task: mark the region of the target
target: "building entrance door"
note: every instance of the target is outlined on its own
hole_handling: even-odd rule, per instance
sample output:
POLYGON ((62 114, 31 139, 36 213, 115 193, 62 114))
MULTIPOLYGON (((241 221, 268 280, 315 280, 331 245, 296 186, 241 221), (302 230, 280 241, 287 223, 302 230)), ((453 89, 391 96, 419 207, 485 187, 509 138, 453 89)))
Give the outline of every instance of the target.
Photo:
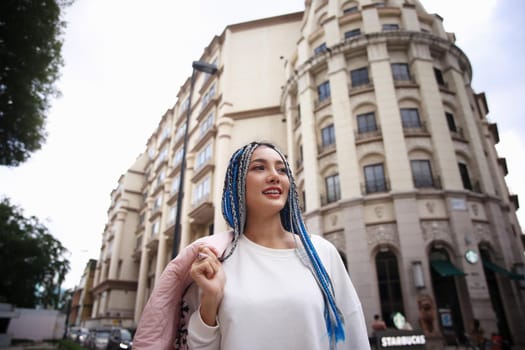
POLYGON ((456 282, 456 278, 466 275, 454 265, 450 262, 448 254, 444 248, 438 249, 434 248, 431 252, 430 256, 431 276, 436 306, 438 311, 440 327, 448 345, 464 344, 466 340, 464 335, 465 331, 457 289, 456 282))

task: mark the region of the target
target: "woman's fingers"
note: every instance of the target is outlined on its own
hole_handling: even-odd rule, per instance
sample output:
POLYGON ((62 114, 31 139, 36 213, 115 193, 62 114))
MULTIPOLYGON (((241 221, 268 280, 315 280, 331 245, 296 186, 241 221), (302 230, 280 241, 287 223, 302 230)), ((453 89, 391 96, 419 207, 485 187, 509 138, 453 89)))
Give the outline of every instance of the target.
POLYGON ((199 247, 199 250, 195 260, 192 266, 192 270, 195 274, 191 273, 195 279, 198 275, 203 275, 208 279, 212 279, 217 271, 221 268, 220 262, 217 257, 217 251, 213 250, 208 247, 199 247))

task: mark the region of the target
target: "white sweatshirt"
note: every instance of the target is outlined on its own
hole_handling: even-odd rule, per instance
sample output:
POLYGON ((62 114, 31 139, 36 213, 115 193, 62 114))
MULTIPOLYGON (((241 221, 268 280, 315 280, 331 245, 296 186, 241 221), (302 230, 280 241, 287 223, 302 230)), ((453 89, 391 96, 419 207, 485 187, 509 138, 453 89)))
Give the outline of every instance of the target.
MULTIPOLYGON (((328 350, 330 346, 325 322, 323 296, 310 270, 299 260, 294 249, 273 249, 258 245, 241 234, 238 246, 231 257, 224 262, 223 266, 226 276, 224 296, 220 306, 217 319, 218 325, 214 327, 207 326, 202 320, 198 309, 192 314, 188 326, 188 344, 190 349, 261 350, 273 349, 294 350, 328 350)), ((320 236, 312 235, 311 239, 332 281, 335 292, 336 302, 344 317, 346 341, 337 343, 337 349, 350 349, 355 350, 370 349, 365 322, 360 302, 338 252, 332 244, 320 236)))

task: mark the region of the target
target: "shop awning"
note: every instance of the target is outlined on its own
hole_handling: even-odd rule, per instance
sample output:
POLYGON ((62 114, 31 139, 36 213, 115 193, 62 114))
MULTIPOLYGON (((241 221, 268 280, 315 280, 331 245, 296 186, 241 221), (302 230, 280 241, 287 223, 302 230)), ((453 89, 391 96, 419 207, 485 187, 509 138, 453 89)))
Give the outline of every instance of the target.
POLYGON ((485 267, 493 271, 493 272, 501 274, 511 279, 516 280, 524 280, 525 276, 520 274, 519 274, 509 271, 502 267, 498 265, 486 260, 482 260, 484 267, 485 267))
POLYGON ((466 274, 454 265, 449 261, 445 260, 431 260, 430 262, 432 267, 437 273, 443 277, 456 276, 465 276, 466 274))

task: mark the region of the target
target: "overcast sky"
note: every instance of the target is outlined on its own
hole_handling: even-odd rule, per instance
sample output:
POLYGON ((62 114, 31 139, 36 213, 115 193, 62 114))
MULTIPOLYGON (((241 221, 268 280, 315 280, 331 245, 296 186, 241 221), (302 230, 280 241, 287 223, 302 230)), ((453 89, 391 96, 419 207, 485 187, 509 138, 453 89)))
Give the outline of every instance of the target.
MULTIPOLYGON (((24 208, 26 216, 34 215, 44 222, 51 232, 70 252, 71 270, 63 286, 70 289, 78 284, 85 265, 90 258, 98 259, 111 191, 116 187, 118 178, 131 166, 137 156, 145 150, 146 143, 165 111, 175 105, 177 92, 191 73, 191 61, 199 59, 214 35, 220 35, 226 25, 304 10, 304 0, 272 0, 260 1, 224 0, 220 1, 208 0, 176 1, 170 0, 77 0, 66 12, 67 26, 63 51, 65 64, 58 84, 63 96, 54 101, 47 122, 48 139, 42 150, 35 153, 29 161, 16 168, 0 167, 0 193, 9 197, 13 203, 24 208)), ((525 49, 525 0, 421 0, 428 12, 437 13, 444 18, 445 29, 456 34, 457 44, 470 59, 473 69, 473 86, 476 92, 485 92, 490 110, 489 119, 498 124, 501 141, 497 148, 500 156, 506 157, 509 170, 506 180, 512 192, 518 194, 525 206, 525 163, 519 158, 524 149, 525 116, 520 104, 525 96, 525 65, 521 62, 525 49)), ((518 213, 521 223, 525 224, 525 212, 522 208, 518 213)))

